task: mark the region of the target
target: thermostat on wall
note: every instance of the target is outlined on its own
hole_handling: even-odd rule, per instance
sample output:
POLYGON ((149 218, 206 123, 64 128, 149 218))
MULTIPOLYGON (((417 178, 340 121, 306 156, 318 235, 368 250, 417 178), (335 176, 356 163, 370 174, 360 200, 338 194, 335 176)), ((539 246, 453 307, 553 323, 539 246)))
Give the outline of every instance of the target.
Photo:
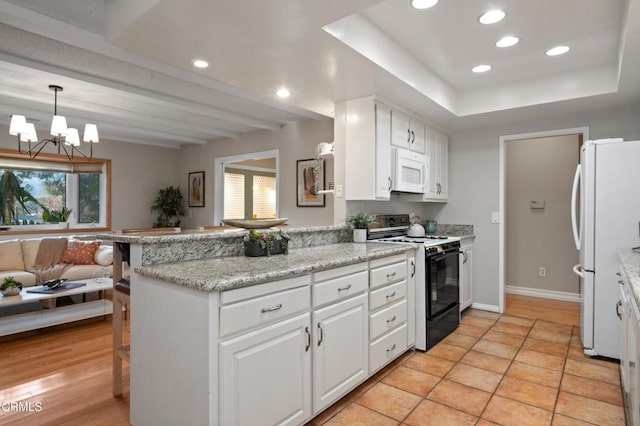
POLYGON ((534 200, 530 201, 530 208, 533 209, 544 209, 545 207, 545 201, 543 200, 534 200))

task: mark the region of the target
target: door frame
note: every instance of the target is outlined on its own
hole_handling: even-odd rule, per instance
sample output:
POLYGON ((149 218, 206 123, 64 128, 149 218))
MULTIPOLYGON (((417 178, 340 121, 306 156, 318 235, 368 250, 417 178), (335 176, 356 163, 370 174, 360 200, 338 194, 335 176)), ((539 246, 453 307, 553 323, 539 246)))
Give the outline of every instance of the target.
POLYGON ((582 134, 583 142, 589 140, 589 126, 572 128, 532 132, 500 136, 499 141, 499 312, 504 314, 506 306, 506 264, 505 259, 506 237, 506 230, 505 226, 506 210, 506 143, 510 141, 570 135, 573 134, 582 134))

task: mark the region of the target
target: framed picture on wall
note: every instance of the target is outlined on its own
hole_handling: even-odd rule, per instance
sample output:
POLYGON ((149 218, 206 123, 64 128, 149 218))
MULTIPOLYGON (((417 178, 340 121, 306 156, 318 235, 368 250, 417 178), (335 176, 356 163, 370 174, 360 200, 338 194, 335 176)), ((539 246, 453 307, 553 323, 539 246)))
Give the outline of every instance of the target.
POLYGON ((318 189, 324 189, 325 182, 324 167, 324 159, 323 166, 317 175, 314 172, 315 159, 306 159, 304 160, 297 160, 296 186, 297 192, 297 207, 325 207, 325 194, 317 194, 318 189))
POLYGON ((204 191, 205 187, 204 176, 205 174, 203 170, 198 172, 192 172, 188 174, 188 207, 205 207, 205 193, 204 191))

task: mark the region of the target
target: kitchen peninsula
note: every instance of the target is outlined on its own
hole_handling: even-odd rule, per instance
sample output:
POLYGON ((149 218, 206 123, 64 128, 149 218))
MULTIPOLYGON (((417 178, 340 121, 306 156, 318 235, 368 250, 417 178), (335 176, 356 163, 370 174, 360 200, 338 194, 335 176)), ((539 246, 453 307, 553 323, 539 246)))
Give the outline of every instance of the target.
POLYGON ((351 230, 344 226, 285 229, 291 237, 288 255, 252 258, 242 256, 242 238, 247 231, 203 232, 184 232, 177 234, 106 234, 99 237, 130 245, 131 295, 131 365, 130 420, 133 425, 217 424, 301 424, 309 420, 415 344, 415 251, 413 246, 384 243, 351 243, 351 230))

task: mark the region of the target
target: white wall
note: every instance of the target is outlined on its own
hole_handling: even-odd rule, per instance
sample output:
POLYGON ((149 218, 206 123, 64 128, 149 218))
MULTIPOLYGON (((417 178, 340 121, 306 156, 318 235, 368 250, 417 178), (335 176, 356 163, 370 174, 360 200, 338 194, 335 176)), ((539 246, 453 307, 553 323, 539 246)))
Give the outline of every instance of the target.
MULTIPOLYGON (((325 208, 311 207, 300 208, 296 206, 296 160, 313 158, 318 142, 333 142, 333 119, 323 120, 305 120, 288 123, 278 130, 267 130, 248 133, 234 139, 227 138, 214 140, 205 145, 190 145, 182 148, 178 160, 177 174, 179 183, 183 193, 187 193, 187 176, 189 172, 205 171, 205 208, 189 208, 182 227, 189 228, 213 224, 214 210, 213 190, 214 186, 214 158, 279 149, 280 187, 280 217, 288 217, 290 226, 319 225, 333 224, 333 196, 325 195, 325 208)), ((327 159, 325 173, 327 185, 333 175, 333 159, 327 159)))
POLYGON ((498 289, 499 267, 498 269, 499 225, 491 223, 491 211, 498 211, 499 203, 499 136, 556 129, 562 129, 586 126, 590 127, 590 138, 595 139, 609 137, 622 137, 629 140, 640 139, 640 104, 623 108, 589 111, 573 114, 557 115, 540 120, 513 123, 492 127, 456 130, 450 132, 449 162, 449 202, 440 215, 440 221, 444 223, 458 223, 473 224, 476 237, 474 241, 474 302, 498 307, 500 295, 498 289))
MULTIPOLYGON (((149 209, 157 191, 161 188, 171 185, 176 185, 177 176, 175 164, 180 150, 102 139, 99 143, 94 146, 94 158, 111 159, 111 207, 112 229, 149 227, 153 224, 154 216, 149 209)), ((17 150, 16 136, 9 136, 8 126, 0 125, 0 148, 17 150)), ((41 138, 48 134, 48 130, 38 128, 38 134, 41 138)), ((52 148, 47 147, 43 152, 53 153, 52 148)))
POLYGON ((508 286, 547 290, 579 294, 579 279, 572 271, 572 267, 578 263, 578 253, 575 249, 570 218, 570 204, 573 179, 576 166, 579 162, 579 136, 575 134, 561 136, 531 139, 510 140, 505 143, 506 158, 506 246, 505 250, 506 284, 508 286), (529 204, 533 200, 544 201, 544 209, 532 209, 529 204), (539 267, 546 267, 546 277, 539 276, 539 267))

